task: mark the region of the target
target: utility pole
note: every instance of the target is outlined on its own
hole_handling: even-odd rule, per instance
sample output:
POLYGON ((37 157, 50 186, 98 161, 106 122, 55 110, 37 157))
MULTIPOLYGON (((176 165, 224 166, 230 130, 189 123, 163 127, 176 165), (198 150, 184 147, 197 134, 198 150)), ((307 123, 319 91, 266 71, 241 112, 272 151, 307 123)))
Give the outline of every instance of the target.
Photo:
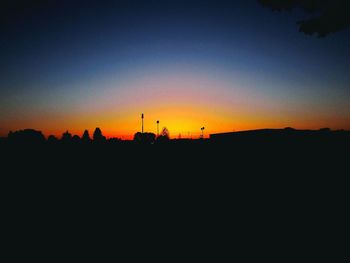
POLYGON ((144 116, 143 112, 141 115, 142 123, 142 135, 144 132, 144 123, 143 122, 144 116))

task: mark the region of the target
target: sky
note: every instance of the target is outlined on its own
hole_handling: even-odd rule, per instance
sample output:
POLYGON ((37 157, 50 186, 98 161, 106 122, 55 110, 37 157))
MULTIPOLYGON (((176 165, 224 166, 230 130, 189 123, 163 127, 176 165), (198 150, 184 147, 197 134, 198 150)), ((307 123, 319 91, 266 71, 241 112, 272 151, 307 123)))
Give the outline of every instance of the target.
POLYGON ((160 129, 167 127, 172 138, 187 137, 197 138, 201 133, 201 127, 205 127, 204 133, 206 137, 213 133, 265 128, 277 128, 292 127, 300 129, 316 129, 327 127, 334 129, 350 129, 350 29, 332 34, 322 39, 298 32, 296 21, 307 16, 301 11, 275 12, 263 7, 255 0, 239 1, 168 1, 54 1, 18 1, 2 7, 0 25, 0 136, 6 136, 10 130, 30 128, 40 130, 47 136, 51 134, 60 137, 65 130, 81 135, 86 128, 92 133, 95 127, 100 127, 105 136, 131 139, 136 132, 141 131, 141 112, 144 116, 144 131, 157 133, 156 121, 160 120, 160 129))

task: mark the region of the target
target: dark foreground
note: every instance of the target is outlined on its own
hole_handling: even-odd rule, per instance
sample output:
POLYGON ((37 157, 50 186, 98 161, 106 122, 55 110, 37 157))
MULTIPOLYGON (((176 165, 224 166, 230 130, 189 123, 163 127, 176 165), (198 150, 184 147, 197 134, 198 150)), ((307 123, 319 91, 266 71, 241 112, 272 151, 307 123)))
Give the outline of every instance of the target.
POLYGON ((320 248, 335 238, 334 233, 342 232, 347 211, 348 189, 349 139, 345 137, 315 138, 284 139, 222 140, 171 141, 167 143, 145 145, 128 142, 119 142, 107 144, 65 144, 61 143, 21 144, 2 142, 1 148, 2 160, 3 216, 5 229, 10 230, 8 242, 21 242, 28 245, 40 246, 40 250, 31 248, 26 253, 40 255, 42 250, 52 251, 51 257, 59 246, 76 251, 76 246, 97 246, 101 243, 111 249, 129 249, 129 257, 134 258, 143 253, 143 258, 160 257, 160 250, 177 258, 182 251, 205 256, 217 261, 222 254, 235 250, 246 249, 246 258, 255 257, 257 252, 263 258, 281 253, 283 258, 298 258, 297 253, 306 252, 310 257, 320 252, 320 248), (204 246, 212 248, 219 246, 222 252, 209 255, 204 246))

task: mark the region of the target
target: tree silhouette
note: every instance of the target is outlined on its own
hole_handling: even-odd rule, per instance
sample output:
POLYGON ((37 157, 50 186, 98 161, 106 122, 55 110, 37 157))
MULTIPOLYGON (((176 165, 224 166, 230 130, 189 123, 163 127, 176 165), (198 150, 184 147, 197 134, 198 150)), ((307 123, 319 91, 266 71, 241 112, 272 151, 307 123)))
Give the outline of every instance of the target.
POLYGON ((142 140, 142 133, 140 132, 138 132, 134 134, 134 136, 133 140, 137 142, 142 140))
POLYGON ((72 142, 77 143, 79 143, 81 141, 79 136, 78 135, 74 135, 72 138, 72 142))
POLYGON ((104 136, 103 135, 101 129, 97 127, 94 132, 93 137, 94 142, 104 142, 106 141, 106 137, 104 136))
POLYGON ((67 142, 71 141, 72 137, 72 136, 68 131, 68 130, 62 134, 62 136, 61 140, 65 142, 67 142))
POLYGON ((169 130, 165 127, 164 127, 161 132, 157 139, 157 141, 161 142, 165 141, 169 141, 170 137, 169 130))
POLYGON ((85 130, 82 136, 82 139, 81 140, 85 143, 87 143, 91 141, 91 140, 88 130, 85 130))
POLYGON ((169 130, 165 127, 162 129, 161 136, 164 137, 168 139, 170 138, 169 130))
POLYGON ((147 133, 136 132, 134 136, 134 141, 138 143, 143 143, 147 144, 154 143, 156 136, 154 133, 145 132, 147 133))
POLYGON ((26 129, 22 130, 19 130, 14 132, 10 131, 8 135, 8 137, 9 141, 23 143, 41 143, 45 142, 45 138, 41 131, 39 131, 32 129, 26 129))
POLYGON ((48 142, 51 143, 57 143, 58 141, 58 140, 54 135, 50 135, 49 137, 48 135, 48 142))
POLYGON ((318 37, 324 37, 331 33, 344 29, 350 26, 350 14, 347 0, 258 0, 262 6, 270 7, 273 10, 281 11, 282 10, 290 10, 296 8, 302 9, 310 14, 320 14, 317 16, 315 16, 308 19, 297 21, 297 23, 299 26, 299 31, 303 32, 306 34, 312 35, 316 33, 318 37))

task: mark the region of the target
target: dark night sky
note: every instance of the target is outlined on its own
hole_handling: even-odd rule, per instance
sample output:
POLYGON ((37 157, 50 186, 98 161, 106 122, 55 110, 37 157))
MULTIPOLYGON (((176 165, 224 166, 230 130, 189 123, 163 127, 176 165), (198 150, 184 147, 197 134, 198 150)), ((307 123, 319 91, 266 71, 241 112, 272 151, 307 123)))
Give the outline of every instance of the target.
POLYGON ((308 15, 301 11, 283 12, 273 12, 254 1, 146 1, 19 1, 17 7, 10 2, 1 8, 0 69, 0 136, 6 135, 10 129, 36 128, 47 134, 59 134, 68 129, 79 134, 86 128, 92 129, 98 125, 110 136, 129 137, 139 129, 139 114, 145 112, 147 130, 154 132, 157 118, 174 135, 200 134, 199 128, 205 125, 208 133, 213 132, 272 127, 318 128, 325 127, 350 129, 350 37, 349 29, 332 34, 323 39, 298 32, 296 21, 308 15))

